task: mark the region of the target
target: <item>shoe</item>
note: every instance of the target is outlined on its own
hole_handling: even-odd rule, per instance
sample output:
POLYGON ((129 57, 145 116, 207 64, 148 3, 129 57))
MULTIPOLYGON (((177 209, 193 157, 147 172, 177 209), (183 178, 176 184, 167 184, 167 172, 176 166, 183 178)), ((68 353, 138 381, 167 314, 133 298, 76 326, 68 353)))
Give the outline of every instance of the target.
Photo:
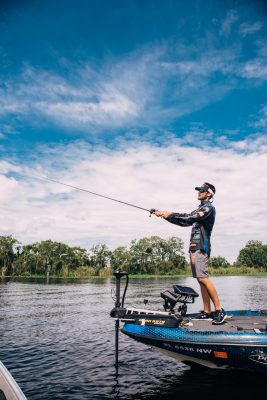
POLYGON ((210 313, 204 312, 206 311, 201 311, 200 313, 195 316, 192 317, 192 319, 197 320, 206 320, 211 321, 212 319, 212 314, 210 313))
POLYGON ((216 310, 214 313, 214 317, 212 321, 212 324, 215 325, 219 325, 223 323, 224 323, 225 319, 226 319, 227 315, 224 310, 223 308, 220 310, 216 310))

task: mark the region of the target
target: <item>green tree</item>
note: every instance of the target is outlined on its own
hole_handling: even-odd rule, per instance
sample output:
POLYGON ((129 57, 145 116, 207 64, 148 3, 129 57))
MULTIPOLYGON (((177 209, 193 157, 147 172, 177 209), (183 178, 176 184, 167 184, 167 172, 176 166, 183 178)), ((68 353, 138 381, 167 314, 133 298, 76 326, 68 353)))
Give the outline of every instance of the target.
POLYGON ((209 266, 216 269, 221 268, 225 268, 230 267, 230 263, 223 257, 222 256, 218 256, 216 257, 211 257, 209 261, 209 266))
POLYGON ((179 269, 185 269, 186 261, 183 252, 183 243, 181 239, 175 237, 165 240, 157 236, 152 236, 150 237, 146 237, 139 240, 133 240, 130 247, 129 272, 134 274, 139 273, 149 273, 147 274, 160 273, 169 269, 169 272, 178 272, 179 269))
POLYGON ((155 256, 153 253, 153 247, 150 238, 143 238, 139 240, 134 239, 131 243, 129 254, 130 254, 129 265, 129 273, 136 274, 141 273, 146 274, 153 273, 154 268, 153 267, 155 256))
POLYGON ((118 268, 128 271, 129 267, 130 258, 130 254, 126 247, 124 246, 118 246, 110 255, 110 265, 113 270, 120 269, 118 268))
POLYGON ((183 242, 180 238, 176 237, 172 237, 167 240, 168 256, 168 260, 173 263, 173 264, 175 268, 184 270, 186 266, 186 260, 184 256, 183 250, 184 246, 183 242))
POLYGON ((108 266, 111 253, 107 246, 104 244, 99 244, 90 249, 90 265, 97 270, 97 274, 102 269, 108 266))
POLYGON ((71 272, 75 271, 78 267, 89 266, 89 257, 86 250, 79 247, 71 247, 63 243, 48 240, 24 246, 21 253, 15 262, 14 269, 14 273, 18 275, 43 275, 68 276, 70 271, 71 272))
POLYGON ((19 242, 14 238, 10 235, 8 236, 0 236, 0 265, 2 273, 2 275, 12 275, 13 271, 12 270, 13 263, 17 255, 16 251, 16 245, 18 249, 19 242))
POLYGON ((260 241, 252 240, 248 242, 247 243, 243 249, 242 248, 237 259, 237 265, 240 265, 250 267, 263 268, 267 269, 267 245, 265 245, 260 241))

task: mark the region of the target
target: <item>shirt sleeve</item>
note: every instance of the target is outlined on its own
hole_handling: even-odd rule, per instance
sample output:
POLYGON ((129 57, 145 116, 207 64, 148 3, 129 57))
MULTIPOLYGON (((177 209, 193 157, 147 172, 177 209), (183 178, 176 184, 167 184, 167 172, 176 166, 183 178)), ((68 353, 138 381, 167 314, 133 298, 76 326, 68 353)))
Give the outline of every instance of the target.
POLYGON ((185 227, 193 225, 196 222, 200 222, 205 220, 212 212, 212 207, 208 205, 204 205, 195 210, 188 214, 184 213, 173 213, 169 216, 171 217, 166 218, 167 221, 177 225, 185 227))

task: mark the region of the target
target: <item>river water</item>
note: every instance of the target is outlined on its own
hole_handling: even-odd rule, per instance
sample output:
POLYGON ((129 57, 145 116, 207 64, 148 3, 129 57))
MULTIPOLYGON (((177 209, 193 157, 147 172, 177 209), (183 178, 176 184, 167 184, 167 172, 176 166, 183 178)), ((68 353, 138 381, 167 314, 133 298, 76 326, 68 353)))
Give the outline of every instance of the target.
MULTIPOLYGON (((39 280, 0 281, 0 332, 1 338, 0 359, 10 371, 29 400, 82 399, 139 399, 168 400, 184 398, 225 399, 234 398, 247 399, 260 394, 266 395, 266 376, 251 373, 228 371, 226 372, 191 368, 175 361, 142 344, 136 342, 120 333, 120 367, 117 375, 114 366, 114 322, 109 316, 109 312, 113 305, 111 290, 114 286, 114 281, 109 278, 101 280, 89 280, 77 282, 55 281, 48 284, 39 280)), ((224 309, 256 309, 267 308, 267 277, 216 277, 212 278, 218 290, 224 309)), ((199 292, 198 284, 193 278, 173 279, 131 279, 125 305, 143 306, 143 297, 149 300, 147 307, 163 309, 159 292, 176 284, 190 286, 199 292)), ((191 305, 189 311, 194 312, 202 308, 199 297, 195 304, 191 305)))

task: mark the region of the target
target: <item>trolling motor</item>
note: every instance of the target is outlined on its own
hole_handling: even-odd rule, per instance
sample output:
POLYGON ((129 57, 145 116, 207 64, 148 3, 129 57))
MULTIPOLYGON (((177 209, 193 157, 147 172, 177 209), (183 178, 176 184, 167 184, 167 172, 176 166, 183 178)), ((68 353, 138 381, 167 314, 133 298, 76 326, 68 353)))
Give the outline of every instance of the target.
MULTIPOLYGON (((128 285, 129 278, 127 272, 119 269, 112 274, 116 277, 115 306, 110 312, 110 316, 115 319, 115 366, 117 370, 118 368, 119 334, 120 321, 129 324, 133 324, 143 326, 147 326, 171 328, 178 328, 183 321, 184 316, 186 316, 188 303, 194 303, 195 298, 199 296, 192 288, 178 285, 173 285, 174 292, 166 290, 160 293, 161 296, 164 301, 164 311, 157 311, 144 308, 142 309, 129 307, 125 308, 124 306, 124 302, 128 285), (122 299, 121 296, 121 280, 125 275, 126 281, 122 299), (179 306, 177 311, 175 312, 176 303, 181 303, 179 306)), ((146 305, 148 301, 146 298, 143 303, 146 305)))
POLYGON ((112 274, 115 276, 116 280, 115 304, 115 307, 111 310, 110 315, 111 317, 115 319, 115 365, 117 369, 118 367, 118 363, 119 341, 119 329, 120 319, 124 317, 125 316, 126 310, 124 307, 124 302, 129 280, 127 272, 120 269, 118 269, 112 274), (123 295, 121 300, 120 292, 121 284, 121 278, 125 276, 126 278, 126 282, 123 295))

